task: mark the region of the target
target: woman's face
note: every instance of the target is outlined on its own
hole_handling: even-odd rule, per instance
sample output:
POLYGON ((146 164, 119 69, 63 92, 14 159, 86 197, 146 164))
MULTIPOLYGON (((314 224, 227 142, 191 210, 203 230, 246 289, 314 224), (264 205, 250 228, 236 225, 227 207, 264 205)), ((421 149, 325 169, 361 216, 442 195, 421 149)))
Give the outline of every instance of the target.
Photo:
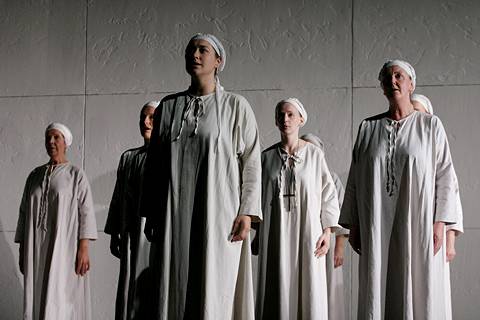
POLYGON ((381 84, 384 94, 388 99, 392 98, 409 97, 413 91, 413 85, 412 81, 407 73, 400 67, 395 65, 388 68, 384 74, 382 79, 381 84))
POLYGON ((155 109, 155 108, 151 106, 147 106, 142 109, 140 116, 139 127, 140 125, 140 131, 143 138, 149 140, 151 136, 151 132, 153 127, 153 117, 155 109))
POLYGON ((289 103, 285 103, 280 106, 277 112, 276 117, 276 124, 279 129, 281 133, 290 134, 296 132, 298 133, 299 129, 304 122, 304 121, 296 107, 289 103))
POLYGON ((217 55, 214 49, 208 41, 204 40, 196 39, 198 40, 193 40, 189 43, 185 52, 186 69, 188 73, 192 76, 198 76, 214 74, 221 62, 221 58, 217 55))
POLYGON ((58 130, 56 129, 49 129, 45 135, 45 145, 47 153, 50 157, 51 158, 55 158, 61 156, 61 157, 65 156, 66 151, 67 147, 64 138, 63 134, 58 130))
POLYGON ((419 102, 415 100, 411 102, 413 103, 412 104, 415 110, 420 111, 418 112, 428 113, 427 109, 419 102))

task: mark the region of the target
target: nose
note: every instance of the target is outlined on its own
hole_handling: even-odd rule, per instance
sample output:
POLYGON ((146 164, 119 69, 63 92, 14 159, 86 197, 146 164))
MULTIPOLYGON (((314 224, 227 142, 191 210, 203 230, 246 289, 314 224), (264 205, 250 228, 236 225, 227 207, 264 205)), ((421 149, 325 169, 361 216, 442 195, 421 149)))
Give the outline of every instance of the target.
POLYGON ((200 57, 200 52, 198 48, 195 48, 193 51, 192 55, 195 59, 196 58, 200 57))

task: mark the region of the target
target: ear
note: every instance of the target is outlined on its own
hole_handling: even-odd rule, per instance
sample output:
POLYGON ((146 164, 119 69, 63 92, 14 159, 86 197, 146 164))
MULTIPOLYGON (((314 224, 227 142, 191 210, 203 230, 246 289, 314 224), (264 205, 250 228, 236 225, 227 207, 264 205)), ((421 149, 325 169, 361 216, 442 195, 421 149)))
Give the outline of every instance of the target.
POLYGON ((216 61, 215 68, 216 68, 218 69, 222 61, 222 58, 219 56, 216 57, 216 61))
POLYGON ((300 117, 300 122, 299 127, 303 127, 305 123, 305 121, 303 117, 300 117))
POLYGON ((413 81, 411 77, 409 77, 410 79, 410 87, 409 92, 410 90, 410 95, 412 95, 414 90, 414 88, 413 81))

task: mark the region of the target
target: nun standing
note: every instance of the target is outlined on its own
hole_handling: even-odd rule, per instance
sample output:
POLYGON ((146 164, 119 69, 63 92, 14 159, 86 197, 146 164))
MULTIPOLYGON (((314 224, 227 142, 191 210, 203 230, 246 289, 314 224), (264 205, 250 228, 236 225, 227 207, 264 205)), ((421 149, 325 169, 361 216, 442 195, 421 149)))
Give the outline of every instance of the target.
POLYGON ((331 233, 338 227, 339 207, 335 186, 321 149, 299 137, 299 129, 307 122, 307 114, 301 102, 295 98, 289 98, 278 103, 275 109, 275 120, 282 140, 262 152, 262 208, 265 221, 259 226, 258 235, 259 252, 258 263, 258 285, 256 301, 256 319, 329 319, 328 306, 325 256, 329 249, 331 233))
POLYGON ((443 244, 446 225, 460 222, 460 214, 456 208, 458 192, 455 173, 446 134, 440 119, 435 116, 415 111, 411 101, 411 96, 415 88, 416 77, 413 67, 402 59, 385 62, 379 74, 380 83, 389 105, 389 111, 361 121, 352 157, 352 161, 339 223, 350 230, 350 243, 359 256, 358 319, 451 319, 451 314, 445 307, 445 284, 444 273, 436 267, 441 259, 437 254, 443 244))
POLYGON ((186 70, 190 77, 190 87, 185 91, 168 96, 162 100, 155 112, 151 141, 147 156, 141 205, 141 214, 147 217, 145 232, 148 238, 155 242, 156 250, 154 272, 157 277, 158 293, 158 311, 154 319, 254 319, 252 272, 249 239, 251 221, 260 221, 261 168, 259 138, 255 117, 249 103, 242 96, 225 91, 219 82, 218 73, 223 70, 226 60, 225 49, 217 38, 209 34, 197 34, 189 41, 185 51, 186 70))
POLYGON ((49 319, 53 320, 74 319, 91 319, 90 292, 88 274, 90 268, 89 241, 97 239, 97 233, 95 215, 89 182, 84 172, 69 162, 66 157, 66 151, 72 142, 72 134, 66 126, 59 123, 52 123, 45 130, 45 147, 50 159, 48 163, 34 169, 28 176, 23 194, 15 237, 15 242, 20 244, 20 270, 24 276, 24 307, 23 320, 49 319))
POLYGON ((151 283, 149 264, 150 244, 146 239, 143 232, 146 219, 138 216, 139 201, 145 160, 152 130, 154 109, 158 106, 159 101, 150 101, 145 104, 140 111, 139 128, 144 141, 142 146, 125 151, 121 156, 117 171, 117 178, 114 191, 110 205, 104 233, 111 235, 110 246, 111 254, 120 259, 120 267, 115 308, 115 320, 132 319, 141 319, 142 312, 146 312, 146 305, 151 294, 149 287, 151 283))

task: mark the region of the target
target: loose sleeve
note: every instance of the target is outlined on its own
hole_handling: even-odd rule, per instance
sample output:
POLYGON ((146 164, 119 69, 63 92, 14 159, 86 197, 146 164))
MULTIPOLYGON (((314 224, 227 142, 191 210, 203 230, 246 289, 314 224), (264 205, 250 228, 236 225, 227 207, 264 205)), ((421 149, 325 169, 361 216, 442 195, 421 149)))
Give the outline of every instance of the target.
POLYGON ((255 118, 250 106, 246 100, 242 99, 240 103, 245 103, 244 113, 241 118, 237 123, 237 137, 236 146, 240 162, 241 180, 241 194, 239 214, 252 216, 252 221, 256 222, 262 219, 261 206, 261 160, 259 136, 258 130, 255 118))
POLYGON ((358 148, 359 141, 361 136, 362 123, 359 128, 354 149, 352 152, 352 157, 344 198, 341 209, 341 212, 339 220, 339 224, 347 229, 351 229, 352 227, 359 226, 359 221, 356 192, 357 184, 356 178, 357 164, 356 151, 358 148))
MULTIPOLYGON (((341 209, 343 202, 345 191, 344 187, 340 179, 336 173, 332 171, 331 174, 334 182, 338 197, 339 204, 339 208, 341 209)), ((349 234, 349 230, 341 227, 339 228, 338 228, 336 232, 335 232, 337 236, 342 235, 347 235, 349 234)))
POLYGON ((323 229, 327 228, 331 228, 334 233, 340 226, 338 225, 339 213, 340 215, 338 197, 336 189, 335 184, 328 168, 326 161, 323 156, 320 161, 320 168, 322 176, 321 181, 322 181, 321 206, 321 220, 323 229))
POLYGON ((77 199, 78 203, 79 225, 79 240, 83 239, 87 239, 94 240, 98 238, 97 229, 94 206, 92 196, 90 185, 86 176, 83 172, 80 172, 78 182, 78 197, 77 199))
POLYGON ((458 211, 457 206, 457 202, 459 199, 459 193, 457 180, 451 156, 448 142, 444 128, 439 118, 433 117, 432 119, 435 132, 435 140, 433 145, 435 152, 435 214, 434 221, 442 221, 448 224, 456 223, 461 221, 461 212, 458 211))
POLYGON ((17 226, 15 236, 15 240, 14 238, 15 243, 20 243, 24 241, 25 224, 27 212, 28 210, 28 206, 30 195, 30 182, 31 178, 30 178, 32 174, 30 174, 26 182, 23 193, 19 211, 19 217, 17 222, 17 226))
POLYGON ((446 230, 454 230, 457 237, 459 234, 464 233, 463 220, 463 210, 461 202, 460 195, 458 191, 458 178, 456 184, 457 188, 456 197, 456 211, 459 215, 458 214, 458 219, 456 223, 448 225, 447 226, 446 230))
POLYGON ((117 175, 114 190, 110 204, 107 218, 105 227, 104 229, 105 233, 112 235, 121 233, 124 231, 125 227, 123 222, 125 221, 124 212, 124 200, 125 180, 125 167, 126 157, 125 153, 121 156, 117 170, 117 175))

